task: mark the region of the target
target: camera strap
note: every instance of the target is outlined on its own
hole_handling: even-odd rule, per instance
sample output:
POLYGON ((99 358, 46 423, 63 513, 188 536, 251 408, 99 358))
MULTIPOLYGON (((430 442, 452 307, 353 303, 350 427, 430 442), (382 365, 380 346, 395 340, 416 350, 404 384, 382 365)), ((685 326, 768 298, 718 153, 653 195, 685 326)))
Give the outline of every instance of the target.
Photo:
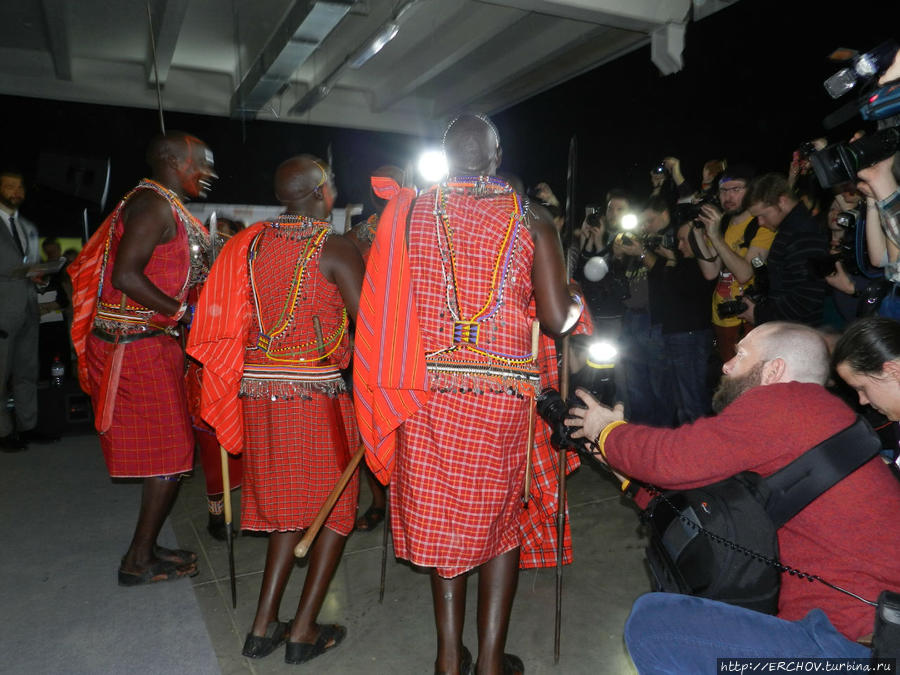
MULTIPOLYGON (((866 420, 858 416, 855 423, 815 446, 781 469, 763 480, 770 489, 770 495, 766 503, 766 511, 778 529, 815 499, 875 456, 881 449, 880 439, 866 420)), ((662 490, 650 484, 644 484, 645 488, 669 506, 683 525, 706 536, 713 541, 788 574, 811 581, 816 581, 874 607, 877 604, 815 575, 784 564, 780 560, 757 552, 709 530, 685 515, 678 507, 671 502, 662 490)))

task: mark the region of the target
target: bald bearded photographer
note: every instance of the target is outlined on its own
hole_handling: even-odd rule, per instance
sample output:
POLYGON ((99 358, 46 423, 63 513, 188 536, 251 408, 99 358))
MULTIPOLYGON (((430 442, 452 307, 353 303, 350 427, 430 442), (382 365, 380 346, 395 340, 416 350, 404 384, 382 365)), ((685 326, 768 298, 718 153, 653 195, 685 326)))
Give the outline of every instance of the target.
MULTIPOLYGON (((712 404, 718 414, 675 429, 654 428, 626 423, 620 404, 610 410, 581 389, 576 392, 587 408, 572 408, 566 423, 575 428, 572 437, 595 440, 596 457, 618 472, 661 489, 684 490, 712 484, 748 470, 768 477, 813 447, 854 423, 855 413, 823 387, 829 374, 827 346, 816 330, 797 324, 773 321, 755 329, 738 343, 736 356, 723 365, 723 379, 712 404)), ((771 615, 705 598, 669 593, 649 593, 637 599, 625 627, 625 642, 639 673, 717 673, 717 659, 750 658, 869 658, 872 650, 862 642, 873 632, 874 607, 828 586, 782 573, 777 613, 771 615)), ((900 484, 877 455, 819 496, 776 531, 781 562, 814 575, 872 601, 884 590, 900 591, 900 530, 895 526, 900 507, 900 484)))

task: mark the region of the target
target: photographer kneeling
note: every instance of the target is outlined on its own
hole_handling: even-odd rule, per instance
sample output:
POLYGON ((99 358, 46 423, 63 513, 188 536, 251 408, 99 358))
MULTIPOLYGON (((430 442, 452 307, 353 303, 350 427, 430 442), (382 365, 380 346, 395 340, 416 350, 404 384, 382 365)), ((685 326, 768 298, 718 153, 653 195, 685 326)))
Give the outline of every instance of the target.
MULTIPOLYGON (((823 388, 829 373, 827 347, 817 331, 799 324, 770 322, 755 329, 739 342, 736 356, 723 366, 724 375, 712 403, 719 415, 670 430, 627 424, 620 405, 610 410, 580 389, 576 393, 588 407, 570 409, 569 425, 576 428, 571 436, 596 440, 597 457, 622 474, 664 489, 685 489, 707 485, 749 470, 768 477, 813 447, 855 422, 854 412, 823 388)), ((829 587, 794 576, 782 575, 777 616, 698 597, 654 592, 637 599, 625 628, 625 641, 639 673, 716 673, 717 658, 832 657, 869 657, 870 649, 856 641, 873 633, 874 607, 829 587)), ((875 599, 883 589, 900 590, 900 531, 894 524, 900 509, 900 485, 877 456, 825 492, 776 531, 781 561, 869 599, 875 599)))

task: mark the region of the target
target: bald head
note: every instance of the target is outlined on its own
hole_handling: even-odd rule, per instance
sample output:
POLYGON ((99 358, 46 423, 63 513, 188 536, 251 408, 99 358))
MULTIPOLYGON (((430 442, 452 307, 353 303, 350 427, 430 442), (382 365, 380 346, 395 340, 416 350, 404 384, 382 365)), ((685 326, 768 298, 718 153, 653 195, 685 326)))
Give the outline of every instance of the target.
POLYGON ((190 158, 195 147, 206 147, 205 143, 194 136, 180 131, 169 131, 168 133, 155 136, 150 142, 146 154, 146 161, 155 171, 171 157, 181 163, 190 158))
POLYGON ((754 340, 760 361, 773 361, 780 358, 785 366, 778 381, 785 382, 791 381, 813 383, 825 385, 829 374, 829 361, 827 345, 823 336, 817 331, 807 326, 788 322, 770 322, 752 330, 748 335, 754 340))
POLYGON ((324 161, 314 156, 305 154, 296 156, 282 162, 276 170, 274 184, 276 198, 289 212, 316 217, 327 217, 333 204, 333 190, 330 179, 330 169, 324 161))
POLYGON ((497 130, 489 118, 483 115, 471 114, 463 114, 451 122, 444 135, 443 146, 451 174, 468 173, 483 175, 493 174, 500 164, 501 152, 497 130))

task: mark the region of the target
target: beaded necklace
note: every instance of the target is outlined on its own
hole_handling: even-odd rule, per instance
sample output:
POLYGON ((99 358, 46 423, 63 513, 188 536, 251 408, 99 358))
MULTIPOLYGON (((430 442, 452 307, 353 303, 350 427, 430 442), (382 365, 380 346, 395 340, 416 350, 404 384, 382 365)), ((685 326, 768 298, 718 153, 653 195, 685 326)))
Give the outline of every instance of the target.
POLYGON ((525 209, 517 193, 502 179, 492 176, 460 176, 436 186, 434 206, 437 239, 443 276, 445 280, 447 308, 454 320, 453 346, 439 351, 446 353, 462 346, 476 353, 511 364, 519 364, 531 361, 531 355, 504 354, 477 346, 481 324, 491 319, 501 308, 512 259, 517 248, 525 209), (484 304, 470 317, 462 317, 458 293, 459 285, 459 272, 453 240, 454 234, 447 212, 450 195, 455 192, 468 194, 477 199, 483 198, 508 196, 511 207, 509 219, 494 261, 489 289, 484 304))
POLYGON ((262 233, 257 234, 251 243, 248 256, 249 276, 256 314, 260 329, 256 347, 266 353, 268 359, 281 362, 312 362, 324 360, 338 349, 347 323, 346 308, 342 313, 342 319, 336 333, 328 336, 328 344, 332 346, 324 353, 311 358, 299 355, 311 353, 316 346, 314 342, 306 343, 297 350, 276 349, 273 343, 286 335, 288 329, 293 323, 296 306, 306 279, 309 263, 319 255, 330 231, 328 223, 304 216, 283 215, 266 226, 274 229, 276 235, 302 243, 295 262, 291 285, 278 317, 272 326, 267 328, 262 325, 262 315, 259 289, 257 283, 255 265, 262 233), (281 358, 275 355, 279 351, 287 355, 281 358))
MULTIPOLYGON (((122 211, 129 200, 138 190, 145 189, 152 190, 167 200, 176 212, 178 218, 185 227, 190 244, 192 230, 196 229, 193 218, 175 193, 152 179, 144 178, 121 199, 114 212, 113 221, 117 222, 122 211)), ((117 324, 129 325, 146 331, 147 323, 156 312, 140 305, 128 303, 125 307, 114 306, 122 310, 127 310, 137 315, 129 316, 123 311, 108 320, 100 319, 95 321, 111 331, 121 330, 123 326, 117 324)), ((102 258, 100 278, 97 291, 97 305, 101 314, 104 308, 114 307, 101 301, 105 272, 108 265, 113 238, 115 234, 115 227, 110 227, 102 258)), ((189 252, 189 264, 187 273, 181 288, 174 298, 181 302, 192 280, 193 264, 192 256, 189 252)))

